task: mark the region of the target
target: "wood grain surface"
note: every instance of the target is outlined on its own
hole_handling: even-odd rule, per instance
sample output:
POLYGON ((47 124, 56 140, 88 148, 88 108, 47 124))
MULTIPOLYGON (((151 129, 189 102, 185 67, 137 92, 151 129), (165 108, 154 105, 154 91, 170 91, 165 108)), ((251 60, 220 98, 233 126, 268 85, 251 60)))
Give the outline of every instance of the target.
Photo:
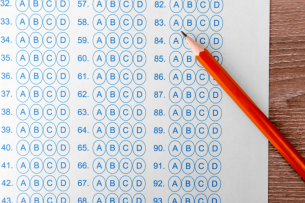
MULTIPOLYGON (((271 120, 299 152, 305 158, 305 0, 271 0, 270 31, 270 106, 269 111, 271 120)), ((278 152, 273 146, 269 145, 269 203, 305 203, 305 183, 300 177, 278 152)))

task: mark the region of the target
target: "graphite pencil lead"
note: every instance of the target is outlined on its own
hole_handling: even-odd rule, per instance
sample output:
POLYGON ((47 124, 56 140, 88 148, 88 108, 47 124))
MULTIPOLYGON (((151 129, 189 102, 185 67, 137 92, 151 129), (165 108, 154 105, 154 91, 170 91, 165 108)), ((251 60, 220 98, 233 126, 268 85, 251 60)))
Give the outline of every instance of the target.
POLYGON ((187 35, 188 34, 186 34, 182 31, 181 32, 182 34, 186 39, 187 35))

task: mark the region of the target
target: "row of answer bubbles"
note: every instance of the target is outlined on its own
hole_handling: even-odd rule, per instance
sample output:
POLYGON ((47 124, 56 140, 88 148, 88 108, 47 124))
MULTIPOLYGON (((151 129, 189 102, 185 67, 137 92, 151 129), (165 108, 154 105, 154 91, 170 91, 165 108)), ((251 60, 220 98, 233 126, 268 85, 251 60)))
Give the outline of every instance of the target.
POLYGON ((220 13, 223 9, 224 5, 222 0, 183 0, 171 0, 170 3, 170 8, 172 12, 177 13, 181 12, 183 8, 185 12, 190 13, 191 13, 195 12, 196 8, 200 13, 205 13, 210 10, 214 13, 220 13))
POLYGON ((127 50, 122 52, 120 55, 115 51, 114 50, 109 52, 108 51, 107 55, 102 51, 96 51, 93 55, 93 62, 95 66, 100 67, 104 66, 107 61, 107 66, 113 67, 117 66, 119 63, 124 67, 128 67, 132 65, 133 64, 138 67, 143 67, 146 63, 147 58, 145 53, 141 51, 138 51, 133 54, 127 50))
POLYGON ((43 27, 47 30, 53 30, 57 26, 58 29, 63 31, 68 29, 70 24, 70 20, 68 16, 64 14, 57 16, 57 18, 53 15, 52 14, 48 14, 42 17, 42 16, 38 14, 34 14, 29 17, 25 14, 19 14, 16 19, 16 25, 19 30, 25 30, 29 27, 34 30, 39 30, 43 27))
POLYGON ((70 169, 70 164, 69 160, 65 158, 61 158, 56 161, 56 160, 50 157, 45 159, 44 161, 37 157, 32 159, 33 160, 28 160, 27 158, 23 157, 18 160, 16 166, 19 173, 24 174, 28 173, 30 171, 34 173, 34 174, 38 174, 42 172, 44 170, 47 174, 51 174, 56 172, 57 171, 62 174, 66 174, 70 169))
POLYGON ((30 133, 33 138, 39 138, 43 135, 48 138, 53 138, 56 134, 61 138, 66 138, 69 136, 70 132, 70 128, 68 124, 63 122, 59 123, 57 126, 52 122, 48 122, 43 125, 41 123, 35 122, 30 125, 24 122, 22 122, 18 124, 16 128, 17 134, 20 138, 27 138, 30 133))
POLYGON ((174 103, 178 103, 183 100, 183 101, 187 103, 191 103, 195 101, 196 98, 196 101, 202 104, 207 102, 209 99, 212 103, 216 104, 219 103, 222 99, 222 92, 219 88, 215 87, 210 90, 209 93, 206 88, 202 87, 198 88, 195 92, 195 89, 191 87, 187 87, 182 91, 179 87, 175 87, 170 90, 169 95, 170 100, 174 103))
POLYGON ((27 47, 30 44, 32 48, 38 49, 39 48, 43 45, 45 47, 49 49, 51 49, 55 47, 56 44, 59 48, 64 49, 68 47, 70 43, 70 39, 68 34, 64 32, 59 33, 56 37, 54 33, 50 32, 45 33, 43 36, 38 32, 34 32, 29 36, 27 33, 23 32, 19 32, 16 38, 16 43, 18 47, 23 49, 27 47))
POLYGON ((188 193, 183 195, 182 198, 179 194, 173 193, 168 199, 168 203, 175 203, 190 202, 215 203, 220 203, 221 201, 221 199, 218 194, 211 194, 207 199, 207 196, 206 195, 201 193, 194 196, 192 194, 188 193))
POLYGON ((142 139, 146 134, 146 127, 143 123, 139 122, 133 125, 133 126, 129 123, 125 122, 120 125, 120 126, 116 123, 112 122, 107 124, 107 126, 106 126, 102 123, 98 122, 100 123, 95 123, 92 130, 95 137, 99 139, 103 138, 106 134, 109 138, 113 139, 120 135, 122 138, 127 139, 131 137, 133 135, 138 139, 142 139))
POLYGON ((58 66, 64 67, 68 65, 70 61, 70 56, 68 52, 63 50, 59 51, 56 55, 52 50, 44 51, 46 52, 42 53, 38 50, 34 50, 29 54, 26 50, 22 50, 17 53, 16 57, 16 61, 19 66, 23 67, 29 64, 29 63, 35 67, 39 67, 42 63, 47 66, 50 67, 54 66, 57 61, 58 66))
POLYGON ((186 192, 190 192, 194 190, 195 189, 200 192, 204 192, 208 187, 210 191, 215 192, 219 191, 219 190, 221 187, 221 180, 216 176, 212 176, 208 181, 204 176, 200 176, 198 177, 194 180, 191 176, 187 176, 182 179, 182 180, 178 177, 176 176, 174 176, 170 178, 168 182, 169 186, 169 189, 174 192, 176 192, 180 190, 181 189, 186 192))
POLYGON ((180 70, 176 69, 175 69, 170 72, 169 78, 172 85, 178 85, 182 83, 182 80, 184 84, 189 86, 194 84, 196 81, 199 85, 204 86, 210 81, 211 84, 215 86, 218 86, 217 82, 211 77, 210 76, 206 70, 202 69, 201 69, 196 73, 192 70, 186 70, 182 73, 180 70))
POLYGON ((70 115, 70 110, 68 106, 64 104, 60 105, 56 108, 54 105, 50 104, 46 105, 43 108, 40 104, 35 104, 31 106, 27 106, 26 104, 22 104, 17 107, 16 112, 18 119, 23 120, 27 120, 29 117, 34 120, 39 120, 43 118, 50 121, 56 119, 56 117, 60 120, 64 121, 68 119, 70 115))
POLYGON ((40 84, 43 80, 46 84, 50 85, 54 84, 56 80, 57 80, 59 84, 64 85, 68 83, 70 79, 70 74, 68 70, 63 68, 58 70, 56 73, 54 69, 48 68, 43 73, 40 69, 36 68, 32 69, 29 73, 28 69, 22 68, 17 71, 16 76, 18 83, 22 84, 22 85, 26 84, 30 81, 32 83, 36 85, 40 84))
POLYGON ((103 15, 99 14, 93 18, 93 26, 97 31, 101 31, 107 27, 110 31, 115 31, 120 28, 125 31, 129 31, 132 27, 133 28, 138 31, 142 31, 146 28, 147 24, 147 21, 144 15, 139 14, 134 17, 131 17, 131 16, 127 14, 123 15, 120 17, 114 14, 109 15, 106 19, 103 15))
POLYGON ((92 200, 93 203, 101 203, 110 202, 112 201, 116 203, 120 202, 120 200, 124 203, 124 202, 127 203, 146 203, 146 199, 144 195, 139 193, 135 194, 132 198, 131 194, 127 193, 124 193, 119 196, 117 194, 113 193, 108 194, 107 196, 101 193, 99 193, 95 195, 92 200))
POLYGON ((120 82, 124 85, 128 85, 132 83, 133 82, 138 85, 143 85, 146 81, 146 72, 142 69, 138 69, 133 72, 129 69, 124 69, 120 72, 116 69, 109 69, 107 73, 102 69, 96 69, 93 74, 93 79, 95 83, 95 84, 100 85, 104 84, 107 81, 109 84, 114 85, 118 84, 120 82))
MULTIPOLYGON (((119 179, 118 177, 114 176, 110 176, 106 179, 102 176, 96 176, 93 180, 92 184, 94 189, 99 192, 100 192, 106 189, 109 191, 114 192, 118 190, 119 189, 125 192, 129 191, 133 189, 138 192, 140 192, 144 190, 146 186, 146 182, 144 178, 141 176, 137 176, 132 179, 130 176, 124 176, 119 179)), ((111 200, 114 201, 114 199, 111 200)))
POLYGON ((173 31, 179 31, 183 28, 187 31, 192 31, 196 28, 200 31, 202 32, 207 31, 210 27, 213 31, 217 32, 220 31, 223 27, 223 20, 221 16, 217 15, 212 16, 210 19, 205 15, 198 16, 197 20, 194 16, 190 15, 185 16, 183 20, 182 17, 178 15, 173 15, 175 16, 172 16, 169 22, 170 26, 173 31))
POLYGON ((204 159, 202 158, 195 160, 189 158, 185 159, 182 162, 178 159, 175 158, 171 159, 168 165, 169 171, 173 174, 177 174, 181 172, 183 172, 185 174, 191 174, 195 171, 199 174, 205 174, 208 170, 211 174, 215 175, 218 174, 221 170, 221 162, 217 159, 215 158, 210 160, 209 163, 204 159))
POLYGON ((213 121, 218 121, 221 119, 222 115, 222 108, 217 105, 211 106, 209 110, 206 106, 202 105, 197 106, 196 109, 191 105, 187 105, 183 107, 183 106, 174 105, 172 106, 171 106, 168 113, 171 120, 176 121, 177 121, 183 118, 186 121, 191 121, 195 119, 195 118, 200 121, 204 121, 208 119, 209 118, 213 121))
POLYGON ((34 176, 30 178, 27 176, 23 175, 19 177, 18 178, 16 184, 19 190, 22 191, 26 191, 30 189, 37 192, 37 191, 41 191, 43 188, 47 191, 52 191, 56 189, 56 188, 61 191, 66 191, 69 189, 70 185, 70 180, 67 176, 63 175, 58 177, 57 180, 54 176, 50 175, 49 175, 43 178, 41 176, 37 175, 34 176))
POLYGON ((34 102, 37 103, 43 100, 49 103, 53 103, 56 99, 62 103, 64 103, 68 101, 70 97, 70 93, 68 88, 64 86, 60 87, 56 90, 53 86, 48 86, 43 89, 41 87, 37 86, 32 87, 30 90, 25 86, 22 86, 18 88, 16 92, 16 96, 18 100, 19 101, 23 103, 26 102, 30 99, 34 102))
POLYGON ((20 140, 17 144, 16 148, 17 152, 20 156, 25 156, 29 154, 30 153, 34 156, 39 156, 43 153, 48 156, 53 156, 56 152, 61 156, 65 156, 69 154, 70 150, 70 143, 64 140, 59 141, 57 144, 52 140, 47 140, 47 141, 43 143, 39 140, 33 140, 30 144, 28 141, 24 140, 20 140))
POLYGON ((68 194, 62 193, 57 196, 52 193, 48 193, 43 196, 39 193, 35 193, 30 196, 29 195, 25 193, 22 193, 18 195, 17 199, 17 203, 23 203, 36 202, 34 201, 41 203, 47 200, 50 202, 56 202, 57 200, 57 203, 70 203, 70 198, 68 194))
POLYGON ((145 11, 147 6, 147 4, 146 0, 102 0, 94 0, 93 3, 93 7, 95 11, 100 13, 104 11, 105 11, 106 7, 109 12, 114 13, 118 11, 119 9, 125 13, 131 12, 133 8, 137 13, 141 13, 145 11))
MULTIPOLYGON (((192 33, 186 33, 188 36, 201 45, 205 48, 212 47, 213 49, 217 49, 222 43, 222 36, 216 33, 212 34, 210 37, 206 34, 205 33, 201 33, 196 36, 192 33)), ((179 49, 183 47, 189 50, 190 50, 190 48, 187 42, 183 36, 179 33, 173 33, 170 38, 169 40, 170 46, 174 49, 179 49)), ((214 52, 211 53, 215 58, 214 53, 214 52)))
MULTIPOLYGON (((202 67, 202 66, 195 57, 193 53, 194 52, 188 51, 186 52, 182 55, 180 51, 174 51, 170 54, 169 59, 170 63, 172 67, 178 68, 179 67, 183 64, 185 67, 190 68, 194 67, 197 62, 198 67, 199 66, 202 67)), ((212 52, 212 54, 215 58, 221 65, 222 62, 222 55, 218 52, 212 52)))
POLYGON ((191 157, 195 152, 199 157, 203 157, 206 156, 209 151, 210 156, 216 157, 220 155, 221 154, 222 148, 221 144, 217 141, 213 141, 208 145, 206 142, 202 140, 195 143, 189 140, 186 141, 181 144, 179 141, 175 140, 170 143, 168 149, 171 156, 176 157, 182 154, 187 157, 191 157))
POLYGON ((146 168, 146 163, 143 159, 139 158, 135 159, 133 162, 128 158, 124 158, 119 161, 119 160, 115 158, 111 158, 105 161, 104 159, 100 158, 96 158, 93 162, 92 166, 95 173, 100 174, 107 172, 111 174, 114 174, 119 172, 119 171, 124 174, 128 174, 134 172, 137 174, 143 174, 146 168))
POLYGON ((112 86, 107 89, 107 91, 102 87, 96 87, 93 91, 92 95, 95 102, 100 103, 101 103, 107 99, 110 103, 114 103, 118 101, 119 99, 123 102, 125 103, 129 103, 132 99, 137 103, 142 103, 145 101, 146 97, 146 92, 144 88, 142 87, 138 87, 133 90, 132 89, 128 87, 124 87, 120 90, 119 91, 116 87, 112 86))
POLYGON ((137 156, 142 156, 145 154, 146 150, 146 146, 144 142, 139 140, 132 143, 130 141, 126 140, 123 141, 119 144, 117 141, 113 140, 108 141, 106 144, 103 141, 99 140, 95 142, 94 143, 92 147, 93 153, 97 156, 102 156, 106 153, 106 151, 109 156, 116 156, 120 151, 120 154, 124 156, 128 156, 132 154, 132 153, 137 156))
POLYGON ((175 123, 171 124, 168 131, 170 136, 174 139, 180 138, 182 134, 184 138, 189 139, 193 138, 195 135, 200 139, 205 139, 209 134, 212 139, 217 139, 221 136, 222 132, 222 128, 221 127, 218 123, 214 123, 209 126, 209 127, 204 123, 200 123, 196 125, 196 126, 191 123, 186 123, 182 126, 178 123, 175 123))
POLYGON ((200 31, 202 32, 208 30, 209 27, 214 31, 218 32, 222 29, 223 25, 223 21, 221 17, 217 15, 212 17, 210 20, 207 16, 203 15, 200 16, 196 19, 194 16, 190 15, 185 16, 183 20, 180 15, 175 15, 173 16, 172 16, 169 22, 170 26, 173 31, 179 31, 183 28, 187 31, 192 31, 196 28, 200 31))
POLYGON ((127 104, 124 105, 119 108, 117 105, 114 104, 110 105, 106 108, 102 105, 96 105, 93 109, 92 113, 94 118, 99 121, 103 120, 106 118, 112 121, 114 121, 120 118, 125 121, 127 121, 133 118, 137 121, 143 121, 146 116, 146 109, 145 107, 141 105, 137 105, 133 108, 127 104))
POLYGON ((27 0, 16 0, 15 5, 18 11, 23 12, 27 11, 29 8, 34 12, 38 12, 42 9, 47 12, 53 12, 57 7, 57 10, 61 12, 65 12, 69 9, 70 5, 70 1, 68 0, 33 0, 35 1, 27 0))
POLYGON ((106 44, 110 49, 115 49, 120 45, 122 48, 127 49, 131 48, 133 44, 135 48, 139 49, 143 49, 146 45, 147 41, 146 36, 142 33, 138 33, 133 36, 129 33, 127 32, 124 33, 119 36, 117 33, 113 32, 109 33, 106 37, 103 33, 99 32, 93 36, 93 43, 96 49, 102 49, 106 44))

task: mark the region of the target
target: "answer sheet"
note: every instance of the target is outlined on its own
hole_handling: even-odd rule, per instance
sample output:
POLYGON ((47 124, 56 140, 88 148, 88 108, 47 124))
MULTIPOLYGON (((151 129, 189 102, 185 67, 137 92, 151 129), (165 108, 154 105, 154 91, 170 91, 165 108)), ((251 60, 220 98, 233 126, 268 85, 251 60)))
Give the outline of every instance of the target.
POLYGON ((269 1, 262 0, 43 0, 0 0, 0 110, 0 199, 2 203, 193 203, 262 203, 268 201, 268 141, 207 72, 196 60, 180 32, 182 30, 209 50, 263 111, 268 115, 269 70, 269 1))

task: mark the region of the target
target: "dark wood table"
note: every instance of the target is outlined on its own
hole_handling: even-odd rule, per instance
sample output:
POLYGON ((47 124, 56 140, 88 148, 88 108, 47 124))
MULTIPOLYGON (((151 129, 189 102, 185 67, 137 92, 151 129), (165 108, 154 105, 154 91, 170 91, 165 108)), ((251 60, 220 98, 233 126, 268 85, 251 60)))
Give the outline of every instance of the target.
MULTIPOLYGON (((270 33, 270 104, 269 111, 271 120, 299 152, 305 158, 305 0, 271 0, 270 33)), ((300 177, 278 152, 273 146, 269 145, 269 203, 283 203, 281 202, 298 203, 305 203, 305 183, 300 177)))

